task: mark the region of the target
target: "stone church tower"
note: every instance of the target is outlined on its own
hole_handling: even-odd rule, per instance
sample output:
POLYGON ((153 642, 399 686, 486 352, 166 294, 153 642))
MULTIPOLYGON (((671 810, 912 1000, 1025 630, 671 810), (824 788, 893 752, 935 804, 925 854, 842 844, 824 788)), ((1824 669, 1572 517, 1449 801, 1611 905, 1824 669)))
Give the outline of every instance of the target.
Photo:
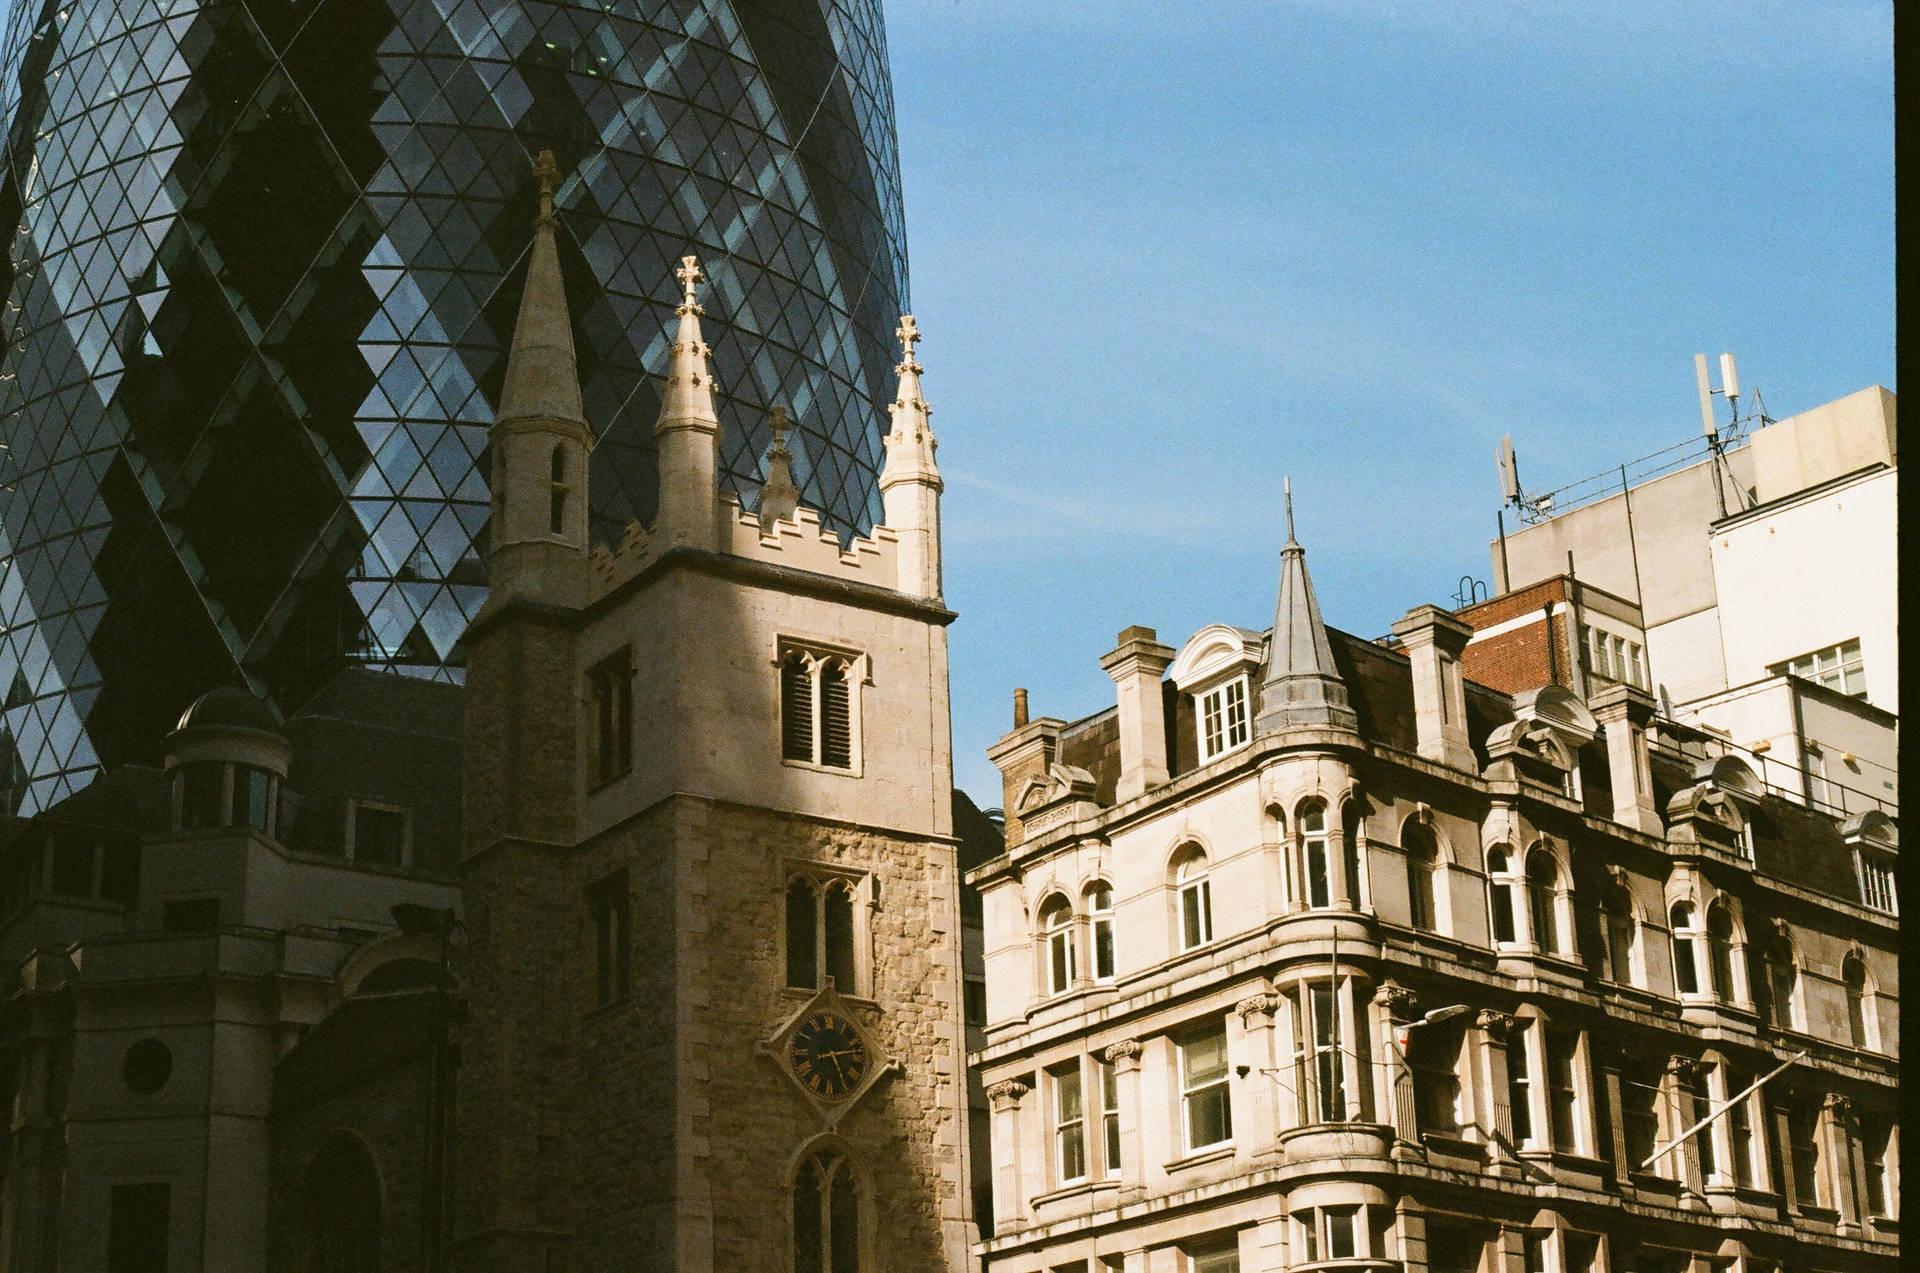
POLYGON ((759 514, 715 490, 717 419, 691 256, 677 273, 684 290, 659 422, 660 513, 652 529, 631 526, 617 548, 588 547, 585 514, 588 440, 555 241, 552 163, 541 156, 542 206, 494 436, 493 595, 468 636, 465 804, 466 976, 473 1009, 460 1076, 451 1266, 477 1270, 782 1270, 907 1273, 965 1268, 970 1238, 957 866, 952 827, 946 636, 939 567, 939 477, 908 317, 882 487, 888 524, 843 549, 793 491, 781 411, 759 514))

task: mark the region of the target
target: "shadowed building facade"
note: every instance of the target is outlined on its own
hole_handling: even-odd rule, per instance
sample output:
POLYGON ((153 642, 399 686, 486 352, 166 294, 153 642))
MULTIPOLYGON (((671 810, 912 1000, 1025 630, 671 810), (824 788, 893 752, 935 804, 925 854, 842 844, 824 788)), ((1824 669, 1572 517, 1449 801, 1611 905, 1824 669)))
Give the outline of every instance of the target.
POLYGON ((657 479, 652 429, 672 307, 671 262, 697 250, 725 315, 708 332, 721 382, 718 482, 751 504, 764 477, 768 404, 792 409, 791 473, 809 505, 843 542, 877 520, 882 408, 892 391, 889 333, 906 300, 906 262, 891 101, 879 0, 437 4, 424 0, 228 0, 177 6, 137 0, 20 1, 0 44, 0 105, 6 125, 0 211, 11 245, 0 264, 0 486, 0 782, 13 809, 44 808, 104 763, 155 761, 154 741, 206 685, 238 681, 292 712, 348 661, 457 681, 466 626, 486 596, 484 452, 525 265, 529 158, 550 145, 565 165, 558 250, 574 308, 582 389, 596 433, 588 500, 596 538, 652 516, 657 479))

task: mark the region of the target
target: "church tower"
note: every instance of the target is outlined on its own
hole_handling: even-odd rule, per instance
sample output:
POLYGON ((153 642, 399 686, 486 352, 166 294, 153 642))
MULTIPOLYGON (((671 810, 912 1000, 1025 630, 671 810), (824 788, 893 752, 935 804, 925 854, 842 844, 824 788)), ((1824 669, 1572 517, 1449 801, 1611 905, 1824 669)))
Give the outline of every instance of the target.
MULTIPOLYGON (((902 385, 888 442, 886 512, 904 521, 842 546, 792 486, 782 438, 775 441, 769 495, 752 514, 715 485, 719 421, 700 323, 698 262, 687 258, 660 421, 660 512, 653 527, 629 526, 619 545, 590 547, 572 529, 505 542, 539 565, 516 570, 469 632, 466 741, 465 976, 473 1008, 461 1073, 452 1267, 467 1269, 806 1270, 819 1273, 933 1273, 969 1267, 970 1224, 958 872, 953 831, 946 632, 938 575, 938 473, 912 346, 918 331, 903 317, 902 385)), ((517 497, 550 480, 548 442, 589 436, 563 381, 572 348, 545 204, 507 378, 540 404, 541 448, 511 445, 530 426, 503 409, 494 440, 512 535, 517 497)))

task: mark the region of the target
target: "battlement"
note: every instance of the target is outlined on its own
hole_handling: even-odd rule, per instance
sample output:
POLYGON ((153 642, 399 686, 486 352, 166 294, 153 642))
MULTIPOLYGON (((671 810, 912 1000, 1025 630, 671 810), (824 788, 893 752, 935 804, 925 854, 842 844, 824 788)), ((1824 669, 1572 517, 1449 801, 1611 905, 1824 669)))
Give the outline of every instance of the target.
MULTIPOLYGON (((894 589, 899 587, 898 537, 892 529, 877 525, 869 536, 855 538, 843 549, 836 536, 822 525, 817 510, 799 507, 791 518, 777 521, 764 531, 757 515, 745 511, 734 492, 725 492, 716 496, 721 535, 720 551, 742 558, 780 565, 817 574, 894 589)), ((660 556, 661 546, 639 522, 629 522, 618 545, 595 544, 588 554, 594 592, 601 595, 640 574, 660 556)))

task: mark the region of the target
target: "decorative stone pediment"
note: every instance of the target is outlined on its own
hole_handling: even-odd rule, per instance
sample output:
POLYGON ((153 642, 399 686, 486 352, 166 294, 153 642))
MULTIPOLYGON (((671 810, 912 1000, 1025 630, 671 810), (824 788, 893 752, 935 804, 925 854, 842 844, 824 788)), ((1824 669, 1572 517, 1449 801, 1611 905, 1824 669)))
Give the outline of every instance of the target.
POLYGON ((1223 624, 1214 624, 1195 633, 1181 648, 1170 667, 1169 676, 1182 692, 1191 692, 1196 688, 1216 682, 1233 673, 1255 673, 1259 669, 1264 641, 1261 634, 1223 624))
POLYGON ((1029 838, 1056 824, 1092 815, 1096 808, 1094 797, 1096 781, 1087 769, 1055 761, 1044 773, 1030 777, 1020 789, 1013 808, 1029 838))
POLYGON ((1898 849, 1898 834, 1897 825, 1891 817, 1884 812, 1876 809, 1854 815, 1842 823, 1840 830, 1844 839, 1849 842, 1869 841, 1890 850, 1898 849))
POLYGON ((1495 728, 1486 740, 1488 758, 1487 777, 1526 781, 1564 792, 1568 775, 1574 770, 1576 763, 1574 751, 1556 729, 1538 721, 1517 719, 1495 728))
POLYGON ((1676 845, 1703 844, 1731 852, 1735 850, 1745 820, 1733 797, 1710 782, 1703 782, 1676 792, 1667 805, 1668 841, 1676 845))
POLYGON ((1554 732, 1571 751, 1576 751, 1599 733, 1599 724, 1586 705, 1570 691, 1558 685, 1548 685, 1520 693, 1513 701, 1516 719, 1544 726, 1554 732))
POLYGON ((1694 767, 1693 776, 1696 783, 1705 785, 1749 804, 1757 802, 1764 794, 1764 783, 1749 765, 1737 757, 1728 755, 1700 760, 1694 767))

